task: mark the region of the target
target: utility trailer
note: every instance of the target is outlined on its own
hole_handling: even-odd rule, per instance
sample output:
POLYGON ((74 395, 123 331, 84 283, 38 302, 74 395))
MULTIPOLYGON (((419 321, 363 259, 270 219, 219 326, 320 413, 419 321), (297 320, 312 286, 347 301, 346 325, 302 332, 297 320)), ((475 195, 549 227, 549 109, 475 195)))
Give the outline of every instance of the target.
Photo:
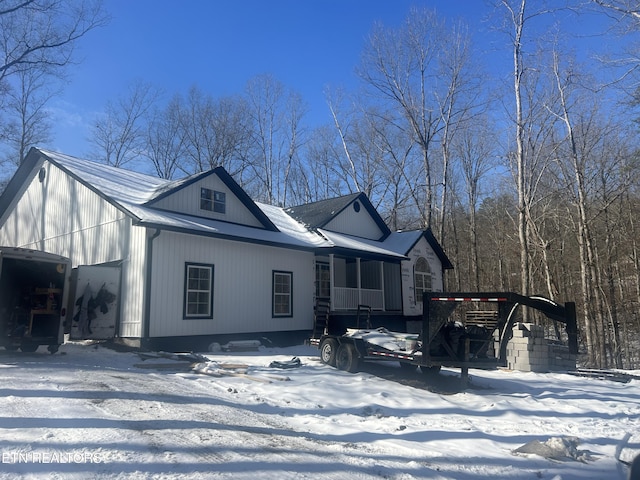
POLYGON ((357 371, 361 362, 387 360, 400 362, 401 367, 411 369, 418 367, 425 373, 438 372, 442 366, 460 368, 463 382, 467 381, 469 368, 491 369, 507 365, 506 354, 507 344, 511 336, 519 305, 539 311, 554 322, 557 333, 565 339, 571 353, 576 354, 578 349, 575 305, 572 301, 562 305, 545 298, 536 296, 524 296, 510 292, 476 292, 472 293, 448 292, 430 292, 423 295, 423 312, 420 333, 416 334, 389 331, 384 328, 347 328, 340 332, 332 331, 328 307, 317 311, 313 337, 308 341, 319 348, 322 362, 350 372, 357 371), (463 317, 459 312, 456 320, 450 317, 461 304, 466 306, 463 317), (565 333, 561 335, 558 323, 565 324, 565 333), (482 305, 481 309, 471 309, 476 305, 482 305))
POLYGON ((0 247, 0 345, 9 350, 20 350, 24 352, 35 352, 40 345, 46 345, 50 353, 55 353, 64 340, 64 329, 71 264, 68 258, 53 254, 34 250, 12 247, 0 247))

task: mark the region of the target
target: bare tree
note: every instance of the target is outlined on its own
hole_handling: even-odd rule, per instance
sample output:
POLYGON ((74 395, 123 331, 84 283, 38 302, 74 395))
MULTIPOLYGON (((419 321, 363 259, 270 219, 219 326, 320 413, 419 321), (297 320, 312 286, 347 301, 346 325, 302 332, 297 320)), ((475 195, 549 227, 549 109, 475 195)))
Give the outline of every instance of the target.
POLYGON ((30 147, 49 141, 51 137, 51 124, 46 107, 50 99, 59 92, 47 71, 40 69, 28 69, 18 71, 14 76, 14 87, 7 92, 6 97, 7 130, 3 139, 8 148, 6 161, 16 166, 22 163, 30 147))
POLYGON ((179 97, 174 97, 165 109, 155 112, 149 123, 146 138, 145 156, 150 160, 156 172, 160 178, 172 179, 185 155, 185 137, 180 116, 180 102, 179 97))
POLYGON ((631 18, 636 25, 640 25, 640 6, 636 0, 591 0, 596 4, 612 12, 621 18, 627 17, 631 18))
POLYGON ((569 186, 571 204, 575 210, 576 233, 580 257, 581 281, 584 320, 589 362, 602 368, 608 365, 607 344, 611 345, 616 366, 621 367, 619 326, 616 312, 606 303, 607 293, 614 296, 613 287, 605 292, 605 286, 613 280, 612 260, 606 258, 615 248, 612 242, 612 228, 609 217, 610 207, 624 189, 624 176, 618 175, 625 156, 619 153, 619 147, 622 143, 615 133, 622 128, 612 123, 603 121, 597 97, 579 86, 580 69, 561 63, 557 52, 554 56, 553 70, 559 101, 557 114, 564 127, 565 133, 564 146, 558 157, 564 182, 569 186), (606 251, 604 255, 598 254, 598 236, 597 229, 602 226, 602 235, 606 251))
POLYGON ((191 86, 184 102, 179 96, 175 101, 175 108, 179 110, 179 116, 185 144, 185 161, 178 167, 186 173, 201 172, 221 165, 242 184, 244 180, 244 172, 249 168, 246 163, 248 146, 250 137, 250 120, 248 106, 245 100, 235 96, 216 99, 206 94, 197 86, 191 86))
POLYGON ((412 9, 403 27, 397 30, 385 28, 381 25, 376 25, 365 48, 359 74, 366 84, 385 101, 397 106, 399 113, 406 123, 400 127, 405 129, 408 136, 412 137, 419 147, 422 159, 425 191, 424 203, 418 206, 422 212, 423 226, 432 227, 436 192, 436 183, 434 178, 433 165, 436 144, 435 139, 441 127, 441 116, 432 96, 438 73, 436 64, 439 53, 445 46, 447 35, 442 22, 433 11, 412 9))
POLYGON ((102 0, 1 0, 0 5, 0 115, 0 143, 4 143, 5 156, 12 157, 7 161, 12 167, 20 163, 29 147, 38 142, 47 141, 50 137, 50 127, 48 123, 46 106, 51 97, 59 92, 55 86, 66 69, 74 60, 74 49, 78 41, 90 31, 107 23, 108 19, 102 8, 102 0))
MULTIPOLYGON (((533 202, 536 200, 536 191, 550 158, 547 142, 555 121, 546 110, 548 92, 540 91, 542 73, 540 68, 535 68, 534 57, 525 55, 525 33, 534 20, 554 12, 536 3, 537 10, 530 12, 527 7, 527 0, 501 0, 500 5, 506 13, 506 32, 509 38, 512 57, 513 115, 515 149, 510 155, 517 195, 517 228, 520 251, 520 289, 523 295, 530 295, 532 283, 530 239, 533 202)), ((528 320, 528 312, 524 310, 524 320, 528 320)), ((536 60, 540 63, 540 51, 536 60)))
POLYGON ((444 237, 446 210, 449 203, 449 178, 452 166, 450 146, 453 138, 477 111, 482 90, 475 71, 471 69, 472 55, 468 33, 462 24, 450 28, 432 10, 413 8, 401 28, 394 29, 376 25, 365 48, 359 74, 374 97, 387 105, 385 122, 392 123, 418 147, 414 155, 420 154, 423 181, 419 182, 424 191, 419 195, 412 194, 410 198, 421 200, 416 206, 422 213, 422 224, 435 229, 440 237, 444 237))
POLYGON ((313 202, 343 195, 348 191, 342 179, 339 159, 343 150, 332 125, 324 125, 314 129, 309 136, 309 141, 305 143, 304 150, 305 162, 300 162, 295 178, 297 186, 293 191, 292 204, 297 205, 313 202))
POLYGON ((271 204, 287 205, 288 201, 287 196, 294 164, 299 161, 298 157, 301 146, 306 140, 302 121, 307 109, 300 95, 285 86, 271 75, 261 75, 251 79, 247 85, 246 96, 252 121, 252 147, 253 169, 255 173, 254 182, 257 197, 271 204))
POLYGON ((93 148, 91 155, 97 160, 112 166, 120 167, 140 157, 144 151, 147 126, 147 114, 151 112, 160 95, 159 91, 149 83, 141 81, 136 81, 130 85, 126 95, 122 96, 114 102, 110 100, 106 106, 104 114, 97 119, 92 129, 89 141, 93 148))
POLYGON ((491 136, 492 129, 486 117, 480 120, 471 127, 464 129, 455 139, 452 145, 453 154, 459 161, 461 174, 464 184, 464 190, 466 194, 465 201, 469 223, 469 240, 471 287, 476 290, 480 289, 479 259, 477 210, 482 192, 481 185, 483 178, 495 165, 495 145, 491 136))
POLYGON ((104 26, 108 21, 100 0, 3 0, 0 4, 0 79, 0 83, 13 73, 23 70, 44 69, 64 67, 70 64, 73 59, 74 48, 78 40, 97 27, 104 26))

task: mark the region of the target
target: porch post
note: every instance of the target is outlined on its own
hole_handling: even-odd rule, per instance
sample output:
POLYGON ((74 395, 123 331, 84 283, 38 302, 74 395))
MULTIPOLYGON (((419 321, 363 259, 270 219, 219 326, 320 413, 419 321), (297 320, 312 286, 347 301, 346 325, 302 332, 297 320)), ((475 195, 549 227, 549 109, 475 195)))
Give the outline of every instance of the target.
POLYGON ((330 281, 330 311, 334 311, 334 301, 335 297, 334 288, 335 283, 334 276, 334 254, 330 253, 329 255, 330 281))
POLYGON ((360 257, 356 257, 357 267, 357 279, 358 299, 358 305, 362 304, 361 280, 361 261, 360 257))
POLYGON ((384 261, 380 261, 380 279, 381 283, 382 299, 382 311, 386 311, 385 298, 385 293, 384 272, 384 261))

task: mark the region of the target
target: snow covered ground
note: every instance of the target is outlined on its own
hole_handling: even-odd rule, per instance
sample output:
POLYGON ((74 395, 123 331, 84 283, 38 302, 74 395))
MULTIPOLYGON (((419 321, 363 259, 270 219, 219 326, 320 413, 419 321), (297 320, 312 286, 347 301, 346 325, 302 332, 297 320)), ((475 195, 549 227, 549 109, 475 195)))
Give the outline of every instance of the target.
MULTIPOLYGON (((506 479, 625 479, 629 471, 624 464, 640 452, 640 380, 623 383, 558 374, 521 373, 510 371, 471 371, 471 388, 456 392, 457 371, 445 370, 431 384, 418 374, 405 374, 404 384, 379 376, 377 365, 352 375, 321 364, 316 349, 302 346, 288 349, 261 349, 257 352, 205 354, 212 360, 206 374, 191 372, 185 362, 167 359, 142 359, 134 352, 118 352, 98 345, 64 344, 58 354, 51 356, 43 348, 33 355, 0 351, 0 479, 29 478, 96 478, 373 479, 506 479), (301 358, 302 366, 286 370, 270 367, 271 362, 290 360, 294 356, 301 358), (521 448, 546 455, 513 452, 521 448)), ((391 365, 378 369, 388 375, 391 365)))

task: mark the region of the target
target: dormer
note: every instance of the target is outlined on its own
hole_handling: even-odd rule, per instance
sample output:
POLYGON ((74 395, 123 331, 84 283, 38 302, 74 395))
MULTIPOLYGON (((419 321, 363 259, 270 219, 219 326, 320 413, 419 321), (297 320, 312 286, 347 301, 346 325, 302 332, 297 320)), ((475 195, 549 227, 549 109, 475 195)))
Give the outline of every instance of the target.
POLYGON ((201 173, 166 185, 145 205, 157 209, 248 226, 270 230, 277 231, 276 227, 248 196, 244 191, 222 167, 218 167, 213 170, 201 173))

